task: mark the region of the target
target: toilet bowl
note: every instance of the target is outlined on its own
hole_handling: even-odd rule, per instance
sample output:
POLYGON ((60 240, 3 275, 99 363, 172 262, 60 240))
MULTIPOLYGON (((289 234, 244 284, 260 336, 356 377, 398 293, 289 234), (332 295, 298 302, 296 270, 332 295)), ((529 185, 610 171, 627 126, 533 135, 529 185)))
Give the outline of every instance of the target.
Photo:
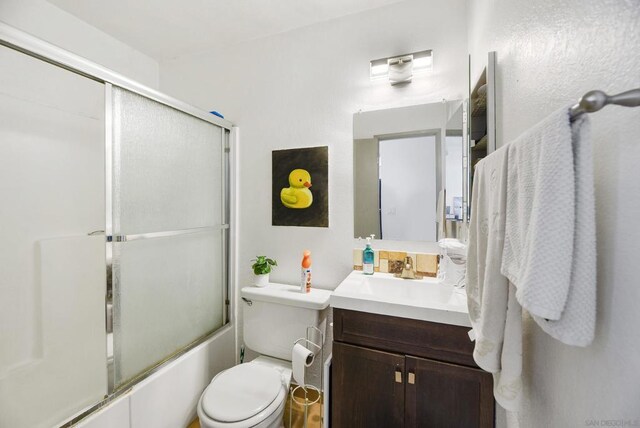
POLYGON ((218 374, 204 391, 198 403, 197 411, 201 428, 262 428, 281 427, 283 423, 282 419, 292 377, 291 362, 291 352, 295 341, 306 334, 307 327, 312 326, 324 332, 330 294, 329 290, 313 289, 308 293, 300 293, 299 287, 281 284, 270 283, 265 288, 245 287, 241 289, 243 312, 243 338, 246 346, 261 355, 249 363, 237 365, 218 374))
POLYGON ((197 411, 201 428, 273 428, 282 426, 282 419, 291 379, 291 370, 287 362, 261 356, 252 362, 235 366, 218 374, 211 382, 202 395, 199 401, 197 411))

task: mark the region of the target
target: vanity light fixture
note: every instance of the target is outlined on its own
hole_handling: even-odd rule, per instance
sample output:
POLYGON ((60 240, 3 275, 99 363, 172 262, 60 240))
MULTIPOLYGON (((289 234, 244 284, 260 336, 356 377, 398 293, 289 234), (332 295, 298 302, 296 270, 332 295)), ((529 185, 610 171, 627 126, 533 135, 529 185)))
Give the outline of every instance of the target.
POLYGON ((411 82, 412 78, 414 74, 420 74, 432 70, 433 63, 432 56, 432 50, 426 50, 407 54, 374 60, 370 61, 370 80, 388 79, 391 85, 411 82))

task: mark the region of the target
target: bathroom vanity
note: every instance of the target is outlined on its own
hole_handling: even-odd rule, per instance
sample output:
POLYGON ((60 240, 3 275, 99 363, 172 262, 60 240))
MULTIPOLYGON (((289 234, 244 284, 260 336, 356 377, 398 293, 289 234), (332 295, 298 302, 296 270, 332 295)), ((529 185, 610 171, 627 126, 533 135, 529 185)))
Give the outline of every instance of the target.
MULTIPOLYGON (((465 292, 428 277, 418 280, 402 280, 386 272, 396 272, 402 259, 381 256, 386 241, 396 241, 426 242, 434 245, 443 238, 464 238, 465 224, 468 220, 469 183, 471 171, 469 164, 470 141, 468 132, 469 100, 448 100, 443 102, 354 113, 354 238, 374 235, 382 240, 375 243, 374 275, 368 276, 355 270, 337 287, 330 299, 334 317, 331 388, 331 424, 332 428, 377 427, 465 427, 486 428, 494 426, 493 376, 479 369, 472 357, 474 344, 469 338, 470 325, 465 292)), ((492 63, 483 76, 485 107, 480 107, 478 91, 474 91, 473 108, 486 116, 484 134, 493 133, 493 73, 492 63)), ((405 252, 403 256, 413 257, 413 264, 403 263, 422 275, 420 253, 405 252)), ((359 254, 362 244, 356 240, 354 244, 354 270, 363 266, 359 254)), ((480 130, 478 120, 473 124, 480 130)))
POLYGON ((332 428, 351 427, 473 427, 486 428, 494 426, 493 376, 478 368, 472 357, 473 345, 468 336, 469 327, 464 292, 438 283, 435 279, 412 281, 396 279, 391 275, 376 275, 368 277, 359 272, 352 272, 332 295, 334 327, 331 392, 331 424, 332 428))

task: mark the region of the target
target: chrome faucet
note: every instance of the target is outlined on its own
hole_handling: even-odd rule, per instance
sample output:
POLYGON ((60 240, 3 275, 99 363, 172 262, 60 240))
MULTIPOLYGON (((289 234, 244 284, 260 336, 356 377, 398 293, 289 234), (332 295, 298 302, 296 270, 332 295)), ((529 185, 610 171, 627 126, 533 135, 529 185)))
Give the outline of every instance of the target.
POLYGON ((422 279, 422 276, 418 275, 415 270, 413 264, 413 259, 407 255, 404 260, 402 272, 399 274, 395 274, 395 276, 404 279, 422 279))

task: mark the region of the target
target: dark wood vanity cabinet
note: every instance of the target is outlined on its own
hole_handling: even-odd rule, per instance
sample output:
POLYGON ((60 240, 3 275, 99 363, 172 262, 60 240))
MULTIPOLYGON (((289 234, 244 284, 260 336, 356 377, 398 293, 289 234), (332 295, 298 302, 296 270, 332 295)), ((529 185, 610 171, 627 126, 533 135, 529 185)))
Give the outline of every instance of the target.
POLYGON ((488 428, 494 426, 494 401, 492 393, 492 376, 477 367, 472 358, 473 344, 466 336, 469 328, 339 309, 334 309, 334 333, 331 390, 331 428, 385 427, 423 427, 488 428))
POLYGON ((333 341, 332 372, 332 427, 395 427, 404 425, 404 384, 395 381, 395 373, 404 374, 405 356, 341 343, 333 341))

